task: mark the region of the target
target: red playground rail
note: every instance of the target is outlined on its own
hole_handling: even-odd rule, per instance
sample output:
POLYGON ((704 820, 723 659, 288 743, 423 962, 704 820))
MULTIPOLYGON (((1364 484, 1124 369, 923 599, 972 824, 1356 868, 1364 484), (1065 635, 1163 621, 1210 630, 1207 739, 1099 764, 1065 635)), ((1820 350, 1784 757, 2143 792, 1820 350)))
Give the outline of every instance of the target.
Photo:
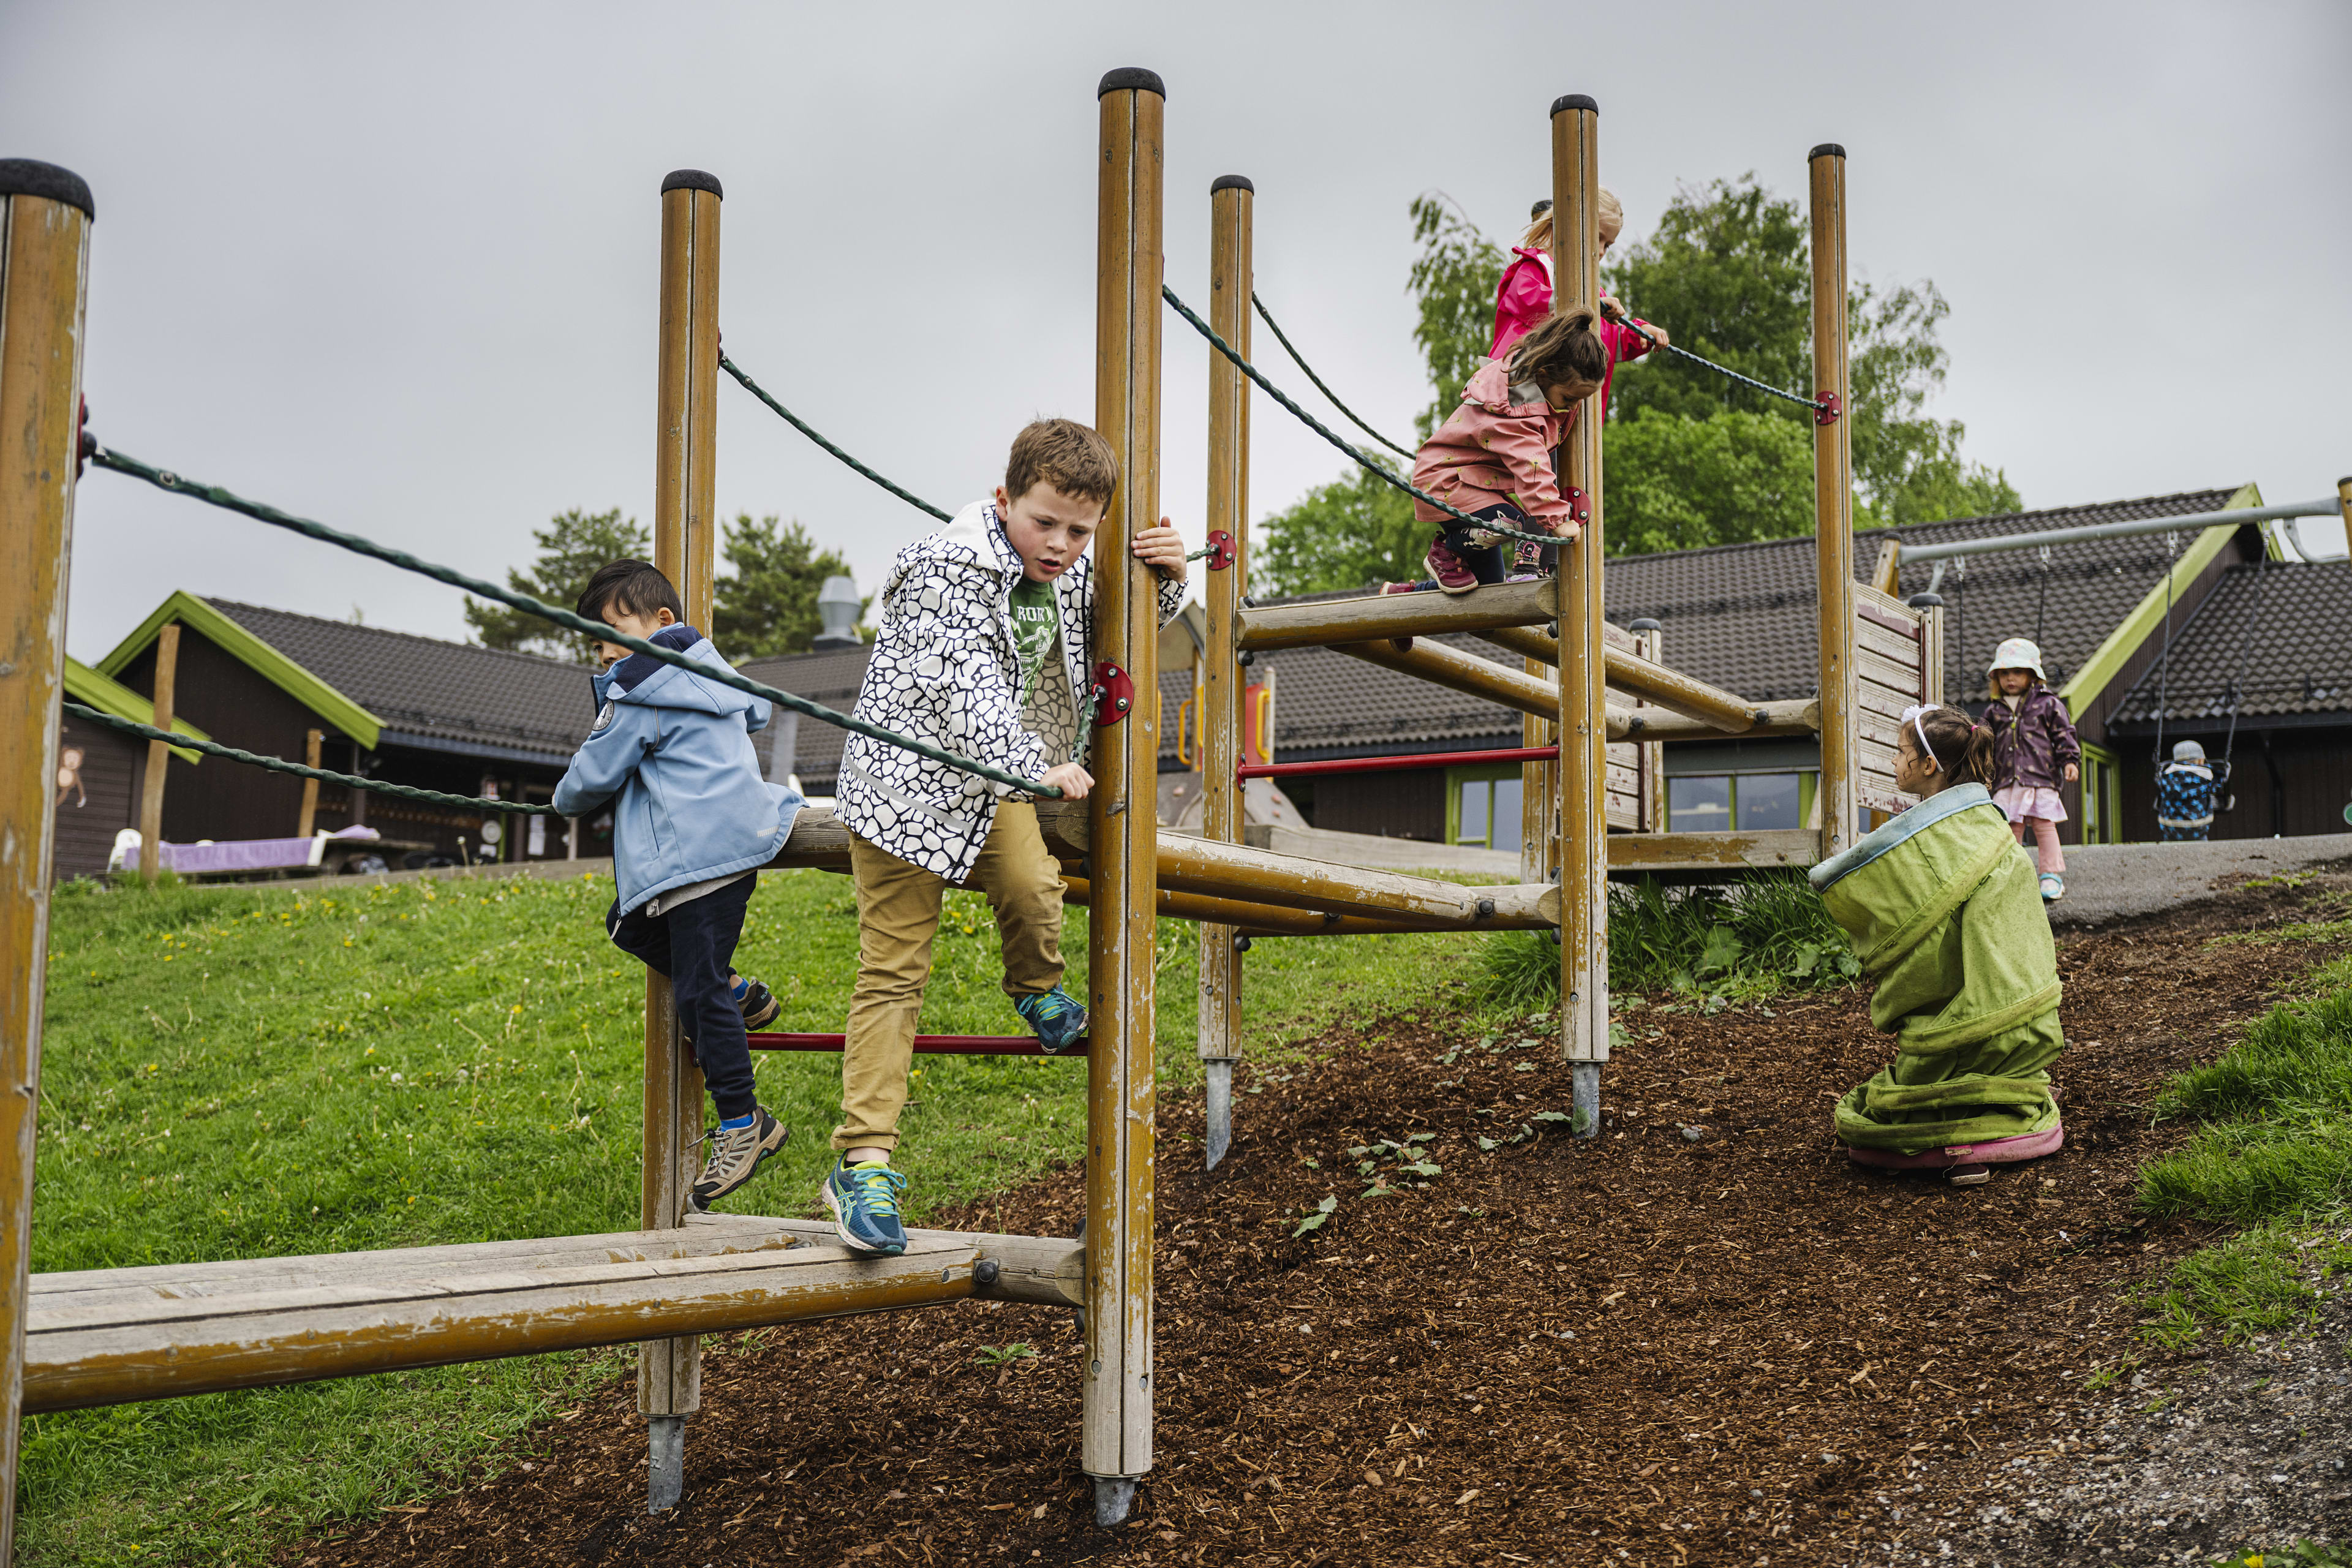
MULTIPOLYGON (((1034 1037, 917 1036, 914 1046, 916 1054, 1022 1056, 1051 1057, 1034 1037)), ((845 1037, 840 1034, 752 1033, 746 1037, 752 1050, 838 1052, 843 1048, 845 1037)), ((1087 1054, 1084 1049, 1074 1049, 1057 1055, 1083 1061, 1087 1054)))
POLYGON ((1283 763, 1244 764, 1236 769, 1237 778, 1292 777, 1461 765, 1550 761, 1559 758, 1559 748, 1551 746, 1337 759, 1283 763))

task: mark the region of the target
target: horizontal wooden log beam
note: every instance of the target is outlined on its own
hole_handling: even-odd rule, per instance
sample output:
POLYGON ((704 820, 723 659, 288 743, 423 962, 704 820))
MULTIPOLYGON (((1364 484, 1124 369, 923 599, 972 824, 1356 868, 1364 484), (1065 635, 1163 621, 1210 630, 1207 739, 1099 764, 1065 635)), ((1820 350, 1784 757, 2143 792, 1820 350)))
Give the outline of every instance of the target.
POLYGON ((1556 722, 1559 709, 1559 685, 1444 644, 1425 640, 1405 642, 1384 640, 1334 645, 1334 651, 1556 722))
POLYGON ((1717 870, 1734 872, 1757 868, 1801 868, 1816 863, 1820 857, 1820 833, 1807 828, 1717 833, 1701 832, 1612 835, 1608 839, 1611 873, 1648 873, 1717 870))
POLYGON ((1548 623, 1557 617, 1555 583, 1546 580, 1486 585, 1461 596, 1432 593, 1377 595, 1243 608, 1235 617, 1235 643, 1244 650, 1333 645, 1548 623))
MULTIPOLYGON (((1275 906, 1261 902, 1211 897, 1160 888, 1156 894, 1156 911, 1164 918, 1234 925, 1253 934, 1318 935, 1323 934, 1364 934, 1428 929, 1423 926, 1345 914, 1339 910, 1317 910, 1275 906)), ((1090 903, 1091 887, 1088 879, 1065 875, 1064 901, 1083 907, 1090 903)))
POLYGON ((1558 922, 1559 889, 1550 884, 1468 886, 1382 870, 1347 866, 1202 839, 1168 837, 1160 840, 1158 870, 1160 887, 1215 897, 1316 910, 1343 908, 1428 930, 1548 929, 1558 922))
MULTIPOLYGON (((1607 731, 1610 741, 1683 741, 1723 738, 1726 732, 1713 723, 1661 707, 1635 709, 1612 707, 1608 713, 1607 731)), ((1741 739, 1812 735, 1818 733, 1819 703, 1811 698, 1760 703, 1758 710, 1765 716, 1748 730, 1738 732, 1741 739)))
MULTIPOLYGON (((1609 689, 1641 697, 1677 713, 1702 721, 1712 733, 1753 733, 1760 724, 1775 721, 1766 716, 1774 704, 1754 702, 1625 649, 1612 645, 1605 649, 1605 679, 1609 689)), ((1481 630, 1477 635, 1499 647, 1557 667, 1559 658, 1558 638, 1530 626, 1481 630)), ((1653 735, 1644 739, 1686 737, 1653 735)))
POLYGON ((908 1254, 896 1259, 853 1258, 820 1221, 709 1215, 673 1230, 40 1275, 32 1277, 24 1376, 27 1413, 302 1382, 905 1308, 977 1296, 1070 1307, 1083 1301, 1082 1248, 1074 1241, 977 1233, 912 1231, 908 1254))

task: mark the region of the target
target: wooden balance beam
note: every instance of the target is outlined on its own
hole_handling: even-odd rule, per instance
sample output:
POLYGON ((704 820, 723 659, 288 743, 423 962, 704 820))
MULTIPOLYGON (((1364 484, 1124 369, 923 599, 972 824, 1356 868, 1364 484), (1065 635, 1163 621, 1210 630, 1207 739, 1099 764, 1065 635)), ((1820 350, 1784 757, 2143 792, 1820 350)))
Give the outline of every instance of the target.
POLYGON ((1486 585, 1471 594, 1457 596, 1435 593, 1381 595, 1242 608, 1235 616, 1235 644, 1244 651, 1312 646, 1329 646, 1512 626, 1540 626, 1558 618, 1555 582, 1547 580, 1486 585))
POLYGON ((859 1258, 844 1250, 823 1221, 692 1215, 679 1229, 32 1276, 25 1354, 25 1411, 37 1413, 744 1329, 981 1297, 1068 1306, 1083 1304, 1082 1247, 1070 1240, 911 1230, 908 1253, 897 1258, 859 1258))

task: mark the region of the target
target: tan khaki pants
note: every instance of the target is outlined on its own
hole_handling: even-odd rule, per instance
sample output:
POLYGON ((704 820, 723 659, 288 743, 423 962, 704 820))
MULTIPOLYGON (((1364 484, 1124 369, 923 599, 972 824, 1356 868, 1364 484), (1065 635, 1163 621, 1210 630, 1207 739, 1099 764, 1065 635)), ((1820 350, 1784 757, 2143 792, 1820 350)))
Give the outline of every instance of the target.
MULTIPOLYGON (((897 1147, 898 1117, 907 1099, 908 1070, 947 880, 852 835, 851 858, 859 920, 859 965, 848 1016, 843 1059, 843 1122, 833 1132, 833 1148, 897 1147)), ((1062 877, 1043 839, 1032 805, 1003 802, 973 868, 970 884, 984 891, 999 926, 1005 975, 1003 987, 1010 997, 1041 994, 1059 984, 1065 972, 1059 946, 1063 921, 1062 877)))

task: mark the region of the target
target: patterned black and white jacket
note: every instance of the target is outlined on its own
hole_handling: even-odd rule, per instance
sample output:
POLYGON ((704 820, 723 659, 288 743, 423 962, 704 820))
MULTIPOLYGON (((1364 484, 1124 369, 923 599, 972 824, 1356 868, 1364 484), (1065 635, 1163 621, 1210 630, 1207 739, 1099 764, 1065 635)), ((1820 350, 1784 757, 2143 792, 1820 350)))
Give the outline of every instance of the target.
MULTIPOLYGON (((1029 778, 1068 761, 1091 682, 1092 555, 1081 555, 1055 582, 1066 683, 1041 683, 1037 702, 1050 736, 1024 728, 1010 597, 1024 569, 988 501, 967 506, 946 528, 909 543, 897 555, 883 590, 880 626, 855 711, 863 720, 1029 778)), ((846 738, 836 791, 838 816, 852 831, 891 854, 955 882, 967 877, 991 828, 999 798, 1016 791, 859 734, 846 738)), ((1159 622, 1164 625, 1181 611, 1186 584, 1163 578, 1158 588, 1159 622)))

